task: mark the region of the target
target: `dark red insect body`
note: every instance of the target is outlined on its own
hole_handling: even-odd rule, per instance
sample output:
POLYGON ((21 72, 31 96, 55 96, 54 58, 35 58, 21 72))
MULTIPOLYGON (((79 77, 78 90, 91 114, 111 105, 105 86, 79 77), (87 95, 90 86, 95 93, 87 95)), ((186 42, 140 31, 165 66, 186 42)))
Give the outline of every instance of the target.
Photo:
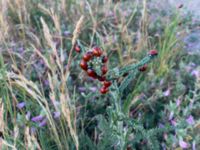
POLYGON ((150 50, 148 54, 151 56, 155 56, 159 54, 158 53, 157 50, 150 50))
POLYGON ((106 74, 108 70, 107 66, 103 65, 105 66, 102 66, 101 71, 104 76, 106 74))
POLYGON ((84 60, 87 62, 88 61, 93 57, 93 52, 89 52, 91 51, 87 52, 88 53, 84 54, 83 59, 84 60))
POLYGON ((102 63, 106 63, 108 61, 108 57, 107 56, 103 56, 102 61, 102 63))
POLYGON ((103 85, 105 86, 103 87, 107 87, 111 86, 112 82, 110 81, 104 81, 103 85))
POLYGON ((105 94, 109 91, 108 88, 103 86, 100 90, 101 95, 102 94, 105 94))
POLYGON ((147 64, 145 64, 145 65, 139 68, 139 71, 143 72, 147 70, 147 64))
POLYGON ((78 53, 82 52, 81 51, 81 48, 77 43, 74 48, 74 50, 78 53))
POLYGON ((97 76, 96 72, 92 69, 88 69, 87 72, 88 76, 89 76, 96 79, 97 77, 97 76))
POLYGON ((103 52, 102 51, 99 47, 94 47, 93 49, 93 53, 96 57, 100 57, 101 56, 103 52))
POLYGON ((86 71, 88 68, 87 62, 83 60, 81 60, 80 65, 81 68, 86 71))

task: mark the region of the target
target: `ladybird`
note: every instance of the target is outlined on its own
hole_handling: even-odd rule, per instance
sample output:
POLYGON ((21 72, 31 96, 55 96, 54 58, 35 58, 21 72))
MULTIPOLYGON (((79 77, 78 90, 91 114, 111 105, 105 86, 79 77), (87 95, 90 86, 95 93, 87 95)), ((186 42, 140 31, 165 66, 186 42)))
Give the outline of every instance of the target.
POLYGON ((81 60, 80 65, 81 68, 86 71, 88 68, 87 62, 83 60, 81 60))

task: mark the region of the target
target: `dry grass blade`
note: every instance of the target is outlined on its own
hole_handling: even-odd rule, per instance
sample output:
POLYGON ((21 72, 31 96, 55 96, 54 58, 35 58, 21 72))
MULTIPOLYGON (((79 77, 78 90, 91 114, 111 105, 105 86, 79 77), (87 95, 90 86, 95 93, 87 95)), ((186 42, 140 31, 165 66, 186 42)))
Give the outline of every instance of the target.
POLYGON ((10 85, 10 89, 12 89, 12 87, 19 87, 24 89, 28 95, 34 99, 39 105, 44 112, 48 120, 50 125, 52 128, 52 130, 59 147, 60 147, 61 149, 62 145, 60 142, 59 136, 55 126, 55 121, 54 123, 53 118, 47 101, 43 94, 40 91, 36 84, 31 81, 27 80, 23 75, 19 74, 19 75, 12 73, 7 73, 7 74, 9 81, 10 85))
MULTIPOLYGON (((60 97, 61 105, 61 109, 64 116, 68 124, 69 130, 72 137, 75 143, 76 147, 77 150, 79 149, 79 146, 78 137, 76 133, 76 128, 73 124, 72 120, 73 120, 71 116, 74 116, 72 115, 76 113, 71 109, 70 110, 70 105, 67 103, 70 103, 66 101, 66 99, 69 100, 69 99, 68 95, 64 94, 61 93, 60 97)), ((72 117, 74 118, 77 116, 72 117)))
MULTIPOLYGON (((4 134, 3 133, 4 127, 3 112, 4 108, 3 106, 2 99, 0 99, 0 134, 4 134)), ((2 147, 2 142, 1 135, 0 136, 0 150, 2 147)))
POLYGON ((8 23, 6 18, 7 14, 6 16, 7 11, 6 13, 7 7, 7 1, 5 0, 1 0, 0 3, 0 42, 1 42, 3 41, 5 37, 7 37, 9 29, 8 23))
POLYGON ((43 27, 43 31, 45 39, 49 47, 52 49, 53 53, 53 54, 56 58, 56 62, 59 67, 60 70, 62 70, 61 67, 62 69, 61 65, 62 66, 60 63, 60 59, 57 52, 56 48, 56 44, 53 42, 52 35, 51 36, 50 31, 48 27, 43 18, 40 19, 43 27))
POLYGON ((76 43, 76 41, 81 31, 81 28, 83 24, 84 20, 84 16, 81 16, 76 25, 75 29, 73 33, 72 44, 72 46, 69 54, 67 67, 65 71, 64 77, 66 77, 70 67, 72 58, 72 54, 74 46, 76 43))
POLYGON ((72 44, 72 48, 74 46, 79 35, 84 21, 84 16, 81 16, 76 25, 75 29, 73 33, 72 44))
POLYGON ((30 134, 30 128, 28 126, 25 128, 25 132, 24 130, 25 134, 24 132, 26 142, 26 146, 27 150, 35 150, 35 148, 38 148, 36 149, 41 150, 41 148, 38 142, 35 137, 35 136, 30 134))

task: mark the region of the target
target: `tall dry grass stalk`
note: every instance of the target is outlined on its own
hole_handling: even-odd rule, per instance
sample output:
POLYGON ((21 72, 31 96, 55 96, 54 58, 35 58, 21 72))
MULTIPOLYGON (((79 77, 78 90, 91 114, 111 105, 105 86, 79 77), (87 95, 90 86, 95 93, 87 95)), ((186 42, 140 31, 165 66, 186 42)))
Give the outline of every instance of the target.
MULTIPOLYGON (((43 18, 41 18, 42 28, 43 26, 43 31, 46 42, 46 43, 51 49, 53 53, 53 57, 57 58, 55 60, 57 65, 58 65, 60 70, 62 70, 62 65, 59 63, 61 62, 56 48, 56 45, 53 41, 53 39, 49 29, 46 23, 43 18)), ((52 63, 53 65, 53 62, 52 63)))
POLYGON ((60 95, 61 108, 63 115, 67 122, 71 136, 72 136, 74 143, 75 141, 76 149, 78 150, 79 148, 79 144, 78 137, 76 131, 76 113, 75 106, 71 105, 71 102, 68 89, 65 87, 67 87, 66 83, 69 75, 69 71, 72 59, 72 54, 74 46, 76 43, 78 37, 81 31, 81 29, 83 25, 84 20, 84 16, 81 16, 76 25, 75 29, 73 33, 72 41, 72 45, 71 49, 69 53, 67 67, 63 75, 62 76, 62 81, 60 95))
MULTIPOLYGON (((48 120, 51 127, 52 132, 53 136, 54 134, 55 140, 59 148, 62 148, 62 145, 59 138, 58 132, 56 128, 55 123, 53 119, 52 113, 51 113, 48 102, 43 94, 36 84, 31 81, 30 81, 24 77, 21 73, 20 74, 16 74, 11 72, 7 72, 7 75, 9 83, 9 89, 17 88, 22 89, 26 92, 27 96, 28 96, 33 100, 38 103, 40 107, 44 112, 48 120)), ((19 70, 17 71, 20 72, 19 70)))
POLYGON ((143 4, 142 15, 140 23, 140 30, 138 34, 139 38, 138 38, 139 40, 137 46, 137 50, 142 50, 147 48, 148 46, 148 29, 149 21, 147 9, 147 1, 145 0, 143 0, 143 4))
POLYGON ((79 35, 84 21, 84 16, 81 16, 76 25, 75 29, 73 33, 72 44, 72 48, 74 46, 79 35))
POLYGON ((26 126, 24 131, 25 139, 26 149, 29 150, 35 150, 37 148, 39 150, 41 150, 41 147, 33 133, 31 136, 30 132, 31 132, 29 127, 27 126, 26 126))
POLYGON ((8 15, 6 15, 7 13, 8 5, 6 0, 0 0, 0 43, 4 41, 5 41, 5 39, 8 35, 9 27, 6 16, 8 15))
POLYGON ((21 29, 22 33, 22 37, 24 40, 25 41, 26 39, 26 35, 25 37, 26 32, 25 29, 26 31, 25 27, 26 29, 25 25, 30 22, 29 17, 29 11, 27 10, 28 0, 14 0, 16 1, 10 0, 6 0, 9 8, 13 13, 14 15, 15 13, 18 20, 19 18, 20 23, 18 27, 21 29))
MULTIPOLYGON (((57 143, 59 149, 67 149, 67 145, 68 144, 64 145, 60 142, 64 140, 60 138, 65 138, 67 143, 67 137, 70 135, 75 144, 77 150, 79 149, 79 144, 78 137, 76 129, 76 110, 74 104, 72 104, 72 100, 70 99, 70 95, 66 84, 69 74, 65 74, 63 70, 63 65, 60 60, 60 56, 58 54, 58 50, 56 49, 52 34, 48 26, 42 17, 41 22, 42 24, 44 37, 46 44, 50 49, 50 56, 45 56, 33 45, 32 46, 34 50, 38 55, 38 56, 44 60, 44 62, 48 69, 47 73, 48 75, 48 79, 50 86, 50 90, 49 97, 53 104, 56 99, 60 99, 61 109, 60 111, 55 105, 55 109, 61 112, 62 119, 64 119, 62 125, 65 129, 63 131, 61 136, 59 133, 61 129, 56 128, 55 122, 49 107, 50 104, 37 85, 33 82, 29 80, 18 70, 16 66, 13 66, 19 74, 16 74, 12 72, 7 72, 7 75, 9 83, 9 90, 14 88, 23 89, 27 95, 29 97, 36 102, 39 106, 44 112, 47 118, 49 123, 50 129, 55 138, 55 142, 57 143), (61 70, 61 72, 57 73, 58 70, 61 70), (67 130, 70 133, 66 133, 67 130), (46 58, 50 57, 50 59, 46 58), (60 76, 60 80, 59 77, 57 77, 60 76)), ((72 44, 74 45, 80 33, 84 18, 83 15, 79 20, 77 24, 73 35, 72 44)), ((31 147, 34 143, 32 135, 29 135, 29 128, 26 128, 25 133, 26 143, 27 147, 31 147)), ((55 25, 59 33, 60 27, 58 24, 59 20, 55 18, 55 25)), ((73 46, 72 46, 68 59, 68 66, 69 66, 73 49, 73 46)), ((38 148, 40 147, 38 143, 36 143, 38 148)))
MULTIPOLYGON (((4 109, 1 97, 0 100, 0 133, 3 134, 4 128, 4 122, 3 115, 4 109)), ((1 136, 0 137, 0 149, 2 149, 2 144, 3 144, 1 136)))
POLYGON ((69 71, 72 59, 72 54, 74 46, 75 45, 77 40, 82 28, 84 21, 84 16, 81 16, 76 25, 75 29, 73 33, 72 41, 72 45, 71 49, 69 53, 67 67, 65 71, 65 77, 68 75, 66 74, 70 72, 69 71))

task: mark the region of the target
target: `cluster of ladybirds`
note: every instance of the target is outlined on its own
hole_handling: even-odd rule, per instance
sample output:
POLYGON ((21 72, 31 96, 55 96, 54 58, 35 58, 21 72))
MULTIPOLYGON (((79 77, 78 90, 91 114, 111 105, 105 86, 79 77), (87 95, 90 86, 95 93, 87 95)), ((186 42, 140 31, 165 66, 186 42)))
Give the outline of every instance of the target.
MULTIPOLYGON (((94 79, 96 79, 103 83, 103 85, 100 90, 101 95, 102 94, 106 94, 109 90, 110 85, 111 87, 112 82, 107 80, 106 79, 106 74, 108 71, 107 65, 108 59, 108 58, 99 47, 95 46, 97 47, 93 47, 91 51, 86 52, 83 56, 81 61, 80 62, 80 67, 86 72, 88 76, 94 79), (94 58, 94 57, 101 58, 102 65, 101 68, 101 75, 98 75, 92 67, 88 65, 88 62, 94 58)), ((158 54, 157 50, 152 50, 148 52, 149 56, 156 56, 158 54)), ((76 52, 80 53, 81 52, 81 48, 77 43, 74 48, 76 52)), ((137 69, 142 72, 146 71, 147 67, 147 64, 145 64, 145 65, 139 68, 137 69)))
MULTIPOLYGON (((86 52, 83 56, 80 62, 80 67, 86 72, 88 76, 94 79, 96 79, 103 83, 103 85, 99 92, 102 94, 106 94, 109 90, 110 85, 111 87, 112 82, 107 80, 106 79, 106 74, 108 71, 107 65, 108 59, 108 58, 99 47, 95 46, 96 47, 93 47, 91 51, 86 52), (96 58, 94 57, 101 58, 101 64, 102 62, 101 69, 101 75, 98 75, 92 67, 88 65, 88 62, 94 58, 96 58)), ((75 51, 79 53, 81 52, 81 47, 79 45, 75 45, 75 51)))

